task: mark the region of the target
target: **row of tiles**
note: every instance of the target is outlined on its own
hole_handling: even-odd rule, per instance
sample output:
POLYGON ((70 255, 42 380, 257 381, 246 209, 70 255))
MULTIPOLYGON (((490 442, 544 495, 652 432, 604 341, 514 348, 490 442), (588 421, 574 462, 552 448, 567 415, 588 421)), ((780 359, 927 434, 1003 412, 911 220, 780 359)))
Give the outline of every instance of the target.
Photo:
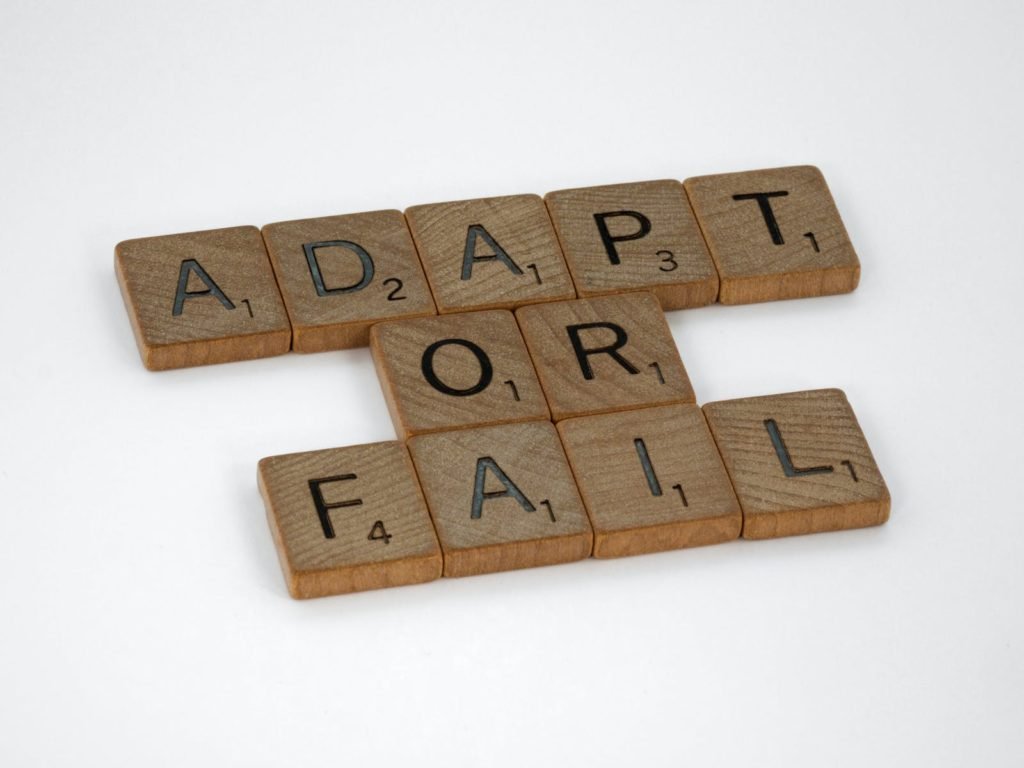
POLYGON ((701 306, 717 301, 733 304, 851 292, 859 281, 860 264, 821 172, 810 165, 672 180, 652 181, 557 191, 544 196, 522 195, 414 206, 405 211, 381 211, 275 223, 259 229, 249 226, 123 241, 115 248, 115 268, 145 366, 157 370, 269 356, 289 351, 314 352, 366 345, 371 324, 384 320, 500 308, 639 290, 652 290, 666 310, 701 306))
POLYGON ((717 402, 704 405, 678 404, 574 418, 557 423, 536 421, 425 434, 400 442, 377 443, 271 457, 258 462, 258 480, 289 591, 297 599, 424 582, 444 576, 463 576, 595 558, 617 557, 725 542, 742 537, 758 539, 862 527, 884 523, 889 517, 890 495, 844 392, 829 389, 717 402))
POLYGON ((371 327, 370 349, 397 435, 404 439, 429 432, 541 419, 559 421, 572 417, 672 403, 696 403, 696 397, 669 326, 656 298, 648 291, 530 305, 514 310, 491 310, 384 322, 371 327))

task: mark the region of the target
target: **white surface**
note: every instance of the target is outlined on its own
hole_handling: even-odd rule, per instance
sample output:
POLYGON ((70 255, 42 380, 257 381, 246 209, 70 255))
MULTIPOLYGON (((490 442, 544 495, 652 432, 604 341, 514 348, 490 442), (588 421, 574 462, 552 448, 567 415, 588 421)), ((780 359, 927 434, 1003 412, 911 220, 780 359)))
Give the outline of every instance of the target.
POLYGON ((45 3, 5 0, 0 7, 0 194, 5 354, 0 374, 0 764, 5 765, 564 765, 713 766, 1020 765, 1024 759, 1022 412, 1022 97, 1024 13, 1018 3, 727 4, 545 2, 376 4, 45 3), (366 349, 153 374, 142 369, 112 272, 114 242, 131 237, 490 195, 801 163, 822 166, 863 263, 863 281, 853 296, 672 313, 669 319, 701 401, 826 386, 847 390, 894 496, 891 523, 879 529, 709 548, 460 580, 300 603, 287 598, 254 480, 261 456, 394 437, 366 349))

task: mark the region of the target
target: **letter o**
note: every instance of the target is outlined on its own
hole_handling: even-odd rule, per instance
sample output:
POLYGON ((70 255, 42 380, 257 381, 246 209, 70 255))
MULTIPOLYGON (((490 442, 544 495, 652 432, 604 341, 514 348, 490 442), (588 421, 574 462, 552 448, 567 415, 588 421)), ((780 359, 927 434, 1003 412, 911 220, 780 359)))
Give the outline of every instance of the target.
POLYGON ((424 378, 433 388, 442 393, 453 396, 461 397, 474 395, 486 389, 490 384, 493 378, 493 367, 488 356, 479 346, 468 340, 457 338, 449 338, 434 342, 427 347, 423 354, 421 361, 421 368, 424 378), (443 347, 449 345, 458 345, 470 350, 476 358, 481 368, 480 378, 476 384, 466 389, 460 389, 449 386, 440 380, 434 371, 433 362, 436 352, 443 347))

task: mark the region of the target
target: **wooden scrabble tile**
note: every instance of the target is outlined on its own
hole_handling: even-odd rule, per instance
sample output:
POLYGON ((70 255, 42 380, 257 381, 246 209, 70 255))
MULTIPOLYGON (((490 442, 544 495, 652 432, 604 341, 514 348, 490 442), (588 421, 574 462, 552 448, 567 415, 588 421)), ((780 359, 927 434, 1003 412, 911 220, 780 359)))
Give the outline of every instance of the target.
POLYGON ((760 539, 878 525, 889 519, 890 495, 845 394, 836 388, 708 403, 703 409, 742 506, 744 518, 743 538, 760 539))
POLYGON ((718 294, 718 276, 681 183, 673 179, 564 190, 548 193, 545 199, 568 266, 579 295, 585 297, 642 289, 652 290, 665 310, 702 306, 715 302, 718 294))
POLYGON ((592 530, 556 432, 551 422, 541 421, 440 433, 411 438, 409 446, 444 553, 444 576, 461 576, 532 567, 583 559, 591 554, 592 530))
POLYGON ((370 325, 385 319, 430 316, 437 312, 405 221, 400 211, 386 210, 276 223, 264 226, 262 232, 293 329, 293 349, 298 352, 316 352, 368 345, 370 325))
POLYGON ((859 281, 860 264, 821 171, 811 165, 689 178, 683 183, 719 273, 720 281, 719 302, 726 304, 739 304, 844 293, 854 290, 859 281))
POLYGON ((289 352, 291 337, 289 322, 259 230, 249 226, 128 240, 115 247, 115 270, 143 362, 151 371, 272 356, 289 352))
POLYGON ((724 542, 738 538, 742 527, 742 511, 700 408, 692 404, 680 404, 563 420, 557 426, 594 530, 594 558, 616 557, 724 542))
POLYGON ((516 311, 517 317, 554 419, 679 402, 696 402, 694 393, 663 313, 656 298, 646 291, 524 307, 516 311))
POLYGON ((307 598, 425 582, 441 577, 442 555, 408 452, 401 442, 384 442, 270 457, 258 462, 258 481, 288 588, 294 598, 307 598))
POLYGON ((518 195, 414 206, 406 210, 406 217, 440 314, 477 309, 512 308, 531 303, 574 298, 576 294, 543 201, 538 195, 518 195))
POLYGON ((506 309, 409 320, 391 321, 375 325, 371 330, 371 349, 376 368, 397 433, 404 438, 414 434, 458 428, 548 418, 549 414, 545 399, 515 319, 506 309))

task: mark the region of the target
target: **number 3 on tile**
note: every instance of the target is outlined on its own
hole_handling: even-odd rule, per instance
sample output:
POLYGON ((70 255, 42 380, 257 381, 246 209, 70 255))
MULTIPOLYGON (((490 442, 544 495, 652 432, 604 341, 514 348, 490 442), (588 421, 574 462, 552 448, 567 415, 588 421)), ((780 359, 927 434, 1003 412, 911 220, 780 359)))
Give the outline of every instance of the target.
POLYGON ((678 264, 673 253, 667 250, 658 250, 655 255, 662 257, 661 258, 659 270, 663 272, 671 272, 678 268, 678 264))
POLYGON ((372 541, 382 541, 386 544, 389 544, 393 534, 388 534, 382 520, 377 520, 373 525, 367 538, 372 541))

